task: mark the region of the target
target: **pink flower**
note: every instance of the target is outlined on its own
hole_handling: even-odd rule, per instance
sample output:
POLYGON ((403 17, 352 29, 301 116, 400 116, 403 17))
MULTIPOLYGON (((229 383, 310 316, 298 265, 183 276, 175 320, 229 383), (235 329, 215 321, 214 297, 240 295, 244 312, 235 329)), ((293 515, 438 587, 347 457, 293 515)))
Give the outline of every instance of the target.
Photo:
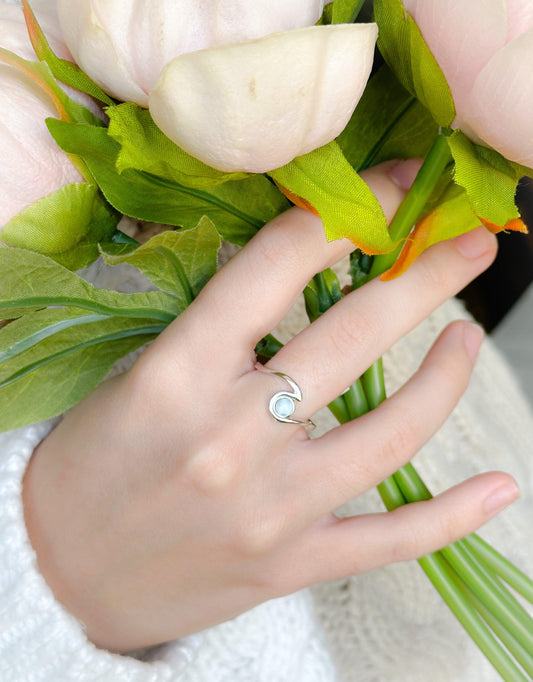
MULTIPOLYGON (((13 217, 39 199, 66 185, 84 180, 66 155, 56 144, 45 125, 46 117, 58 117, 58 112, 49 96, 35 81, 14 67, 0 61, 0 146, 2 153, 0 168, 0 229, 13 217)), ((0 46, 27 60, 37 60, 29 39, 21 8, 0 3, 0 46)), ((64 58, 69 58, 69 52, 59 39, 60 32, 52 14, 39 13, 39 20, 57 54, 64 58)))
POLYGON ((441 68, 451 89, 457 112, 453 127, 461 129, 474 140, 494 148, 507 158, 533 168, 533 90, 531 86, 531 65, 533 61, 533 2, 527 0, 403 0, 404 6, 417 23, 426 42, 441 68))

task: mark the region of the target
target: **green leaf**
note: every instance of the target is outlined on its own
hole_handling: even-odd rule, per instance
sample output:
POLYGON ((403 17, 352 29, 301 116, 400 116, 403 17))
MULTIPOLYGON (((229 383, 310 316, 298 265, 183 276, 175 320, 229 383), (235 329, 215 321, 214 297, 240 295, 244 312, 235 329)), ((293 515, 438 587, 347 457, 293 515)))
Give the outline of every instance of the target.
POLYGON ((356 19, 365 1, 366 0, 334 0, 332 10, 332 24, 344 23, 353 23, 356 19))
POLYGON ((113 104, 113 100, 105 93, 74 63, 58 58, 52 50, 31 8, 26 0, 22 0, 24 14, 31 42, 37 56, 40 60, 46 62, 52 73, 57 79, 68 85, 93 97, 106 104, 113 104))
POLYGON ((9 324, 0 331, 0 357, 5 357, 0 365, 0 431, 7 430, 52 417, 62 413, 83 398, 103 380, 118 359, 152 339, 166 326, 158 322, 123 318, 111 318, 89 321, 96 316, 77 316, 71 311, 37 311, 9 324), (29 346, 26 350, 20 348, 20 344, 29 336, 38 334, 39 328, 44 338, 39 342, 29 346), (9 355, 9 351, 16 347, 18 341, 20 352, 9 355), (63 315, 63 329, 58 329, 63 315), (46 336, 47 329, 55 333, 46 336))
POLYGON ((171 180, 142 171, 128 169, 119 174, 116 165, 121 146, 108 135, 106 130, 93 126, 70 124, 48 118, 47 123, 51 133, 61 148, 70 153, 79 155, 86 163, 107 200, 120 212, 139 219, 192 229, 204 214, 213 221, 222 237, 228 241, 241 245, 245 244, 266 222, 288 208, 289 204, 280 192, 263 175, 254 175, 242 180, 227 182, 214 188, 200 189, 188 187, 171 180))
POLYGON ((104 261, 109 265, 126 263, 137 268, 161 290, 173 294, 180 300, 180 304, 184 307, 190 304, 210 278, 215 274, 217 266, 217 256, 220 245, 220 238, 213 223, 207 217, 203 217, 195 228, 189 230, 165 231, 153 237, 147 242, 133 251, 122 255, 103 254, 104 261))
POLYGON ((86 183, 75 183, 63 187, 35 202, 10 220, 2 230, 1 240, 11 246, 32 250, 52 257, 71 269, 83 268, 98 257, 98 242, 110 240, 118 223, 119 216, 104 200, 97 187, 86 183))
POLYGON ((522 221, 514 200, 518 180, 527 173, 528 169, 507 160, 496 151, 473 143, 461 131, 456 130, 449 139, 450 148, 455 161, 455 182, 464 188, 473 210, 481 221, 492 231, 504 229, 527 231, 522 221))
POLYGON ((401 0, 374 0, 374 16, 379 28, 378 47, 388 65, 397 75, 402 85, 422 103, 431 113, 438 125, 449 128, 455 117, 455 108, 451 92, 443 73, 425 42, 417 25, 405 9, 401 0))
POLYGON ((305 207, 314 209, 323 220, 327 239, 332 240, 346 237, 365 252, 372 254, 392 251, 395 246, 388 234, 386 219, 379 202, 368 186, 350 165, 334 141, 305 155, 298 157, 286 165, 269 173, 280 187, 289 192, 294 202, 305 207))
POLYGON ((106 109, 110 119, 109 126, 109 135, 121 145, 115 166, 119 172, 129 169, 144 171, 186 186, 200 189, 214 187, 230 180, 247 179, 248 173, 224 173, 207 165, 188 154, 162 133, 153 121, 149 111, 133 103, 126 103, 106 109))
POLYGON ((425 157, 438 133, 438 127, 427 109, 403 87, 388 66, 383 65, 369 81, 361 99, 345 129, 336 140, 350 164, 357 170, 362 170, 387 160, 417 157, 425 157))
POLYGON ((151 292, 127 294, 95 287, 46 256, 25 249, 0 247, 0 319, 12 319, 28 311, 51 306, 75 307, 101 314, 117 317, 157 320, 166 323, 171 322, 183 309, 178 299, 163 292, 151 292))

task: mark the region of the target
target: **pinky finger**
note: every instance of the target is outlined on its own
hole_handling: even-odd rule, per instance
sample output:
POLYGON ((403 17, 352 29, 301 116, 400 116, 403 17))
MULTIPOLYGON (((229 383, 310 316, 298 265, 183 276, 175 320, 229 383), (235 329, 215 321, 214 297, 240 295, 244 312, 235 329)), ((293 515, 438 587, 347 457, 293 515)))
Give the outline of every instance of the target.
POLYGON ((452 488, 431 500, 409 504, 391 512, 353 517, 340 520, 333 517, 326 523, 320 522, 309 529, 301 550, 302 570, 308 573, 307 580, 309 584, 358 574, 387 564, 415 559, 434 552, 474 531, 519 497, 519 490, 514 480, 508 475, 497 471, 477 476, 452 488))

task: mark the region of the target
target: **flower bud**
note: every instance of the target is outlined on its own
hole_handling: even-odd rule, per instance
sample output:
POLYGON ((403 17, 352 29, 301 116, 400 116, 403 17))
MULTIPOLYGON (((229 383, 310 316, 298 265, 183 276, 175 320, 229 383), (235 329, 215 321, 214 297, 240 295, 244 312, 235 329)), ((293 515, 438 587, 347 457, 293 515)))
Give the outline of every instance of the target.
POLYGON ((134 3, 128 0, 58 0, 59 18, 65 39, 76 61, 86 73, 108 93, 119 100, 135 102, 145 108, 148 104, 148 95, 164 66, 178 55, 215 46, 256 38, 275 32, 298 28, 314 24, 322 13, 324 0, 233 0, 227 3, 216 0, 157 0, 141 0, 134 3))

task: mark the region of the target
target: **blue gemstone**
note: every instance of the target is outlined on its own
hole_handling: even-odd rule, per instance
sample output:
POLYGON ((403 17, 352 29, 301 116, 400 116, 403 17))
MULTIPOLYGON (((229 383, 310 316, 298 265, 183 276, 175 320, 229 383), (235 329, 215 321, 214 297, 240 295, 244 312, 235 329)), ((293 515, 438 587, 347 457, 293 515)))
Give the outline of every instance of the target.
POLYGON ((275 403, 274 408, 278 416, 282 418, 286 418, 292 415, 295 409, 295 405, 293 400, 287 397, 279 397, 275 403))

